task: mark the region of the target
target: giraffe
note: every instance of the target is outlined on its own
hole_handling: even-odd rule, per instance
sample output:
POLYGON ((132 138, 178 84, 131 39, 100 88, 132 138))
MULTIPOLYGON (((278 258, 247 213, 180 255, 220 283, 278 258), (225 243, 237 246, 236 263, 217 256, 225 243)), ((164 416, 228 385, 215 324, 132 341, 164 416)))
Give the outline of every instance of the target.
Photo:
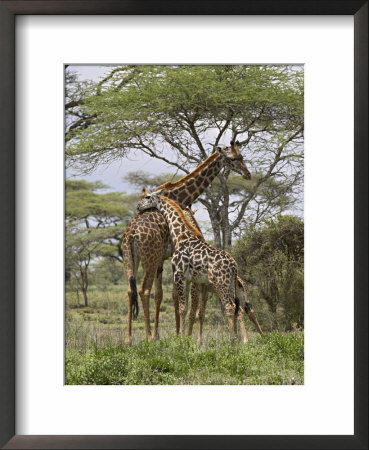
MULTIPOLYGON (((198 342, 202 343, 202 334, 207 300, 209 292, 216 292, 214 288, 210 285, 199 285, 195 283, 191 283, 191 307, 189 316, 188 335, 191 335, 200 297, 199 326, 198 342)), ((240 300, 240 304, 244 307, 239 309, 237 318, 240 322, 244 320, 244 311, 246 312, 249 318, 255 325, 259 333, 262 335, 263 333, 254 311, 252 305, 248 300, 248 291, 246 282, 237 274, 236 293, 236 297, 240 300)), ((194 215, 194 211, 187 207, 184 212, 187 219, 193 227, 197 229, 200 234, 202 239, 204 240, 204 238, 198 223, 194 215)), ((178 307, 175 308, 176 318, 176 324, 178 329, 179 317, 178 307)))
MULTIPOLYGON (((168 226, 162 214, 156 209, 141 212, 134 217, 124 233, 122 241, 122 251, 124 268, 128 281, 127 297, 128 309, 126 343, 132 344, 132 319, 138 316, 138 292, 143 306, 146 336, 149 341, 158 338, 159 312, 163 294, 162 287, 162 270, 164 260, 170 257, 173 251, 173 246, 171 242, 168 226), (149 304, 150 294, 154 283, 154 299, 155 305, 154 330, 152 336, 150 323, 149 304), (141 284, 137 293, 136 277, 139 262, 141 262, 143 274, 141 284)), ((194 202, 204 191, 214 179, 224 166, 242 175, 246 179, 250 179, 251 175, 241 155, 238 141, 232 142, 229 146, 215 147, 214 152, 194 170, 176 182, 168 182, 158 187, 157 190, 163 190, 163 195, 177 202, 181 207, 185 208, 194 202)), ((143 195, 147 194, 144 190, 143 195)))
MULTIPOLYGON (((163 215, 168 225, 170 234, 175 248, 172 258, 173 275, 175 287, 179 298, 180 333, 184 335, 188 300, 189 286, 190 282, 201 285, 209 283, 213 286, 223 305, 228 322, 230 332, 236 334, 237 330, 237 320, 239 309, 239 300, 236 296, 237 274, 237 264, 233 257, 226 251, 213 247, 205 242, 202 235, 188 220, 182 209, 172 200, 162 195, 162 190, 145 196, 137 205, 138 212, 153 208, 157 208, 163 215)), ((239 320, 243 342, 248 342, 244 322, 239 320)))

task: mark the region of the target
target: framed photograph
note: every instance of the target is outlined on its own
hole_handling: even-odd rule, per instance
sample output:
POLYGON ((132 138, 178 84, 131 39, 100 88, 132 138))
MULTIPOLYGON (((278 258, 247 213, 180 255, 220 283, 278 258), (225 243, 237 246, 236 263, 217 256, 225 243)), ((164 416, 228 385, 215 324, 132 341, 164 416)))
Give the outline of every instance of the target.
POLYGON ((368 5, 366 1, 319 2, 252 2, 167 4, 138 2, 133 5, 124 1, 4 1, 0 2, 1 176, 1 323, 0 444, 5 448, 348 448, 367 448, 367 315, 368 59, 368 5))

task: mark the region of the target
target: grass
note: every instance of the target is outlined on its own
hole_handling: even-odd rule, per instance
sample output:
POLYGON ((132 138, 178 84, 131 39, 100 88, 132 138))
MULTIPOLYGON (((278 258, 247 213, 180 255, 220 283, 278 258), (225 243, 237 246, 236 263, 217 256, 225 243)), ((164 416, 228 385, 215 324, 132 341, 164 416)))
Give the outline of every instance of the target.
MULTIPOLYGON (((198 345, 196 341, 197 322, 195 322, 194 337, 175 337, 174 313, 169 294, 165 292, 160 315, 160 340, 148 343, 145 338, 143 315, 141 310, 138 320, 133 322, 133 346, 124 345, 127 307, 123 300, 124 286, 115 286, 105 290, 91 289, 89 295, 89 307, 82 307, 78 305, 74 294, 66 293, 66 350, 65 383, 71 385, 193 385, 202 384, 213 385, 234 384, 261 385, 304 384, 304 336, 302 331, 295 331, 288 333, 273 331, 260 336, 255 332, 252 324, 246 319, 249 341, 245 346, 230 336, 216 299, 210 300, 207 312, 204 344, 198 345)), ((259 320, 263 316, 258 314, 259 320)))
POLYGON ((135 346, 109 345, 100 348, 96 347, 83 352, 69 349, 66 353, 66 384, 125 385, 135 385, 140 384, 149 385, 208 384, 212 385, 235 384, 266 384, 270 385, 291 384, 303 384, 303 333, 288 333, 283 334, 275 332, 259 337, 253 338, 246 346, 226 338, 219 341, 212 338, 204 345, 199 346, 192 337, 174 337, 162 339, 157 342, 142 341, 135 346))

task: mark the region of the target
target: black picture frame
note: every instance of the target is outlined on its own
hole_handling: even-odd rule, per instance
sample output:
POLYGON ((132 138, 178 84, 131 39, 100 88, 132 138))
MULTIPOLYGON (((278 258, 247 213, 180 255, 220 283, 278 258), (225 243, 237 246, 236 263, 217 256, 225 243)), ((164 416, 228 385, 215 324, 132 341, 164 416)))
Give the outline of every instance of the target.
POLYGON ((0 258, 0 445, 7 449, 93 449, 98 448, 121 449, 222 449, 368 449, 368 234, 368 1, 361 0, 230 0, 226 2, 218 0, 187 0, 182 2, 169 0, 122 0, 16 1, 0 1, 0 258), (354 232, 355 267, 354 284, 355 330, 354 399, 355 403, 354 424, 354 436, 299 436, 135 436, 131 435, 117 436, 19 436, 15 435, 15 295, 16 288, 15 271, 15 138, 15 17, 20 14, 159 14, 254 15, 343 15, 354 15, 354 41, 355 79, 354 100, 355 128, 354 133, 355 197, 354 232))

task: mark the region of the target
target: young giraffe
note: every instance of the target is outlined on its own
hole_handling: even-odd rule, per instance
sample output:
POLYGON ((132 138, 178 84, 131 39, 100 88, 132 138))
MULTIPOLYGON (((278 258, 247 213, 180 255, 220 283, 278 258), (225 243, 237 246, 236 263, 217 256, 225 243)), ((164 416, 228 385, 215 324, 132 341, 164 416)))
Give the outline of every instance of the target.
MULTIPOLYGON (((153 338, 158 339, 159 311, 163 295, 162 286, 162 273, 163 261, 171 256, 173 249, 167 224, 161 213, 157 209, 145 211, 134 217, 123 235, 122 246, 124 269, 129 282, 127 294, 128 306, 128 323, 126 341, 130 345, 132 341, 132 316, 137 317, 138 311, 138 299, 136 283, 137 268, 140 261, 143 269, 143 276, 139 291, 143 307, 144 315, 146 336, 148 340, 152 339, 150 323, 149 304, 150 295, 153 283, 155 283, 154 288, 155 313, 153 338)), ((214 179, 223 167, 228 167, 241 175, 246 179, 250 179, 251 175, 244 162, 239 149, 239 141, 231 143, 230 147, 217 147, 214 153, 209 157, 193 171, 175 183, 168 182, 156 189, 163 190, 163 195, 173 200, 184 208, 193 203, 204 191, 214 179)))
MULTIPOLYGON (((202 335, 206 306, 209 292, 216 292, 212 286, 200 285, 193 283, 191 285, 191 307, 189 317, 188 335, 191 335, 198 307, 200 296, 199 327, 199 333, 198 338, 199 342, 202 342, 202 335)), ((259 333, 262 335, 263 333, 258 321, 251 303, 248 300, 247 283, 237 274, 236 297, 240 300, 240 304, 244 306, 238 310, 238 320, 243 323, 244 319, 244 311, 246 312, 249 318, 255 325, 259 333)), ((202 239, 205 240, 193 212, 189 207, 184 210, 187 219, 195 229, 196 228, 201 235, 202 239)), ((176 318, 176 324, 179 323, 179 317, 178 308, 175 308, 176 318)))
MULTIPOLYGON (((200 232, 190 224, 183 211, 176 203, 162 195, 162 190, 146 196, 139 202, 137 208, 139 212, 147 209, 156 208, 161 212, 167 221, 170 233, 175 249, 172 258, 173 276, 175 286, 179 299, 180 333, 184 335, 188 300, 189 286, 190 282, 202 285, 210 283, 215 289, 224 307, 230 332, 237 334, 237 319, 239 308, 239 301, 236 297, 237 273, 237 263, 228 252, 211 246, 205 242, 200 232)), ((246 331, 244 321, 240 322, 243 342, 247 341, 246 331)))

